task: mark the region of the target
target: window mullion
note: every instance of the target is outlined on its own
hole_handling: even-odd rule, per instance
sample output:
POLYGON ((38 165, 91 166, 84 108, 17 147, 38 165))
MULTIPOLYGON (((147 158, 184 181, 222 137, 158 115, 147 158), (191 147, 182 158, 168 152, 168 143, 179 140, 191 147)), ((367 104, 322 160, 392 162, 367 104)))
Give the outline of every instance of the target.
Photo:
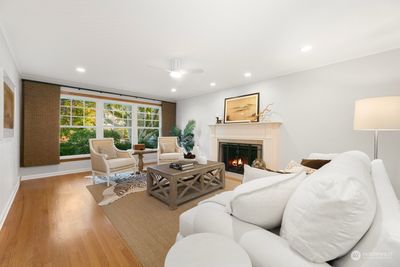
POLYGON ((132 142, 133 144, 137 144, 138 142, 138 138, 137 121, 138 115, 137 106, 138 105, 134 104, 132 106, 132 140, 133 138, 132 142))
POLYGON ((104 138, 104 129, 103 131, 104 123, 104 102, 101 100, 96 100, 96 138, 104 138))

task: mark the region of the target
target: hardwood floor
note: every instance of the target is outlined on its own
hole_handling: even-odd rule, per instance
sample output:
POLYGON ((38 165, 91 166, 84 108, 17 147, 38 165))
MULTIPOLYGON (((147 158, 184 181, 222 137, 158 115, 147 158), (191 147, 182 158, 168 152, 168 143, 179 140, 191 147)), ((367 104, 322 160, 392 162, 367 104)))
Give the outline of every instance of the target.
POLYGON ((81 173, 21 182, 20 188, 0 234, 0 267, 11 266, 21 267, 38 266, 54 267, 105 266, 142 266, 104 214, 101 208, 96 204, 85 186, 91 183, 90 179, 84 178, 85 174, 81 173))

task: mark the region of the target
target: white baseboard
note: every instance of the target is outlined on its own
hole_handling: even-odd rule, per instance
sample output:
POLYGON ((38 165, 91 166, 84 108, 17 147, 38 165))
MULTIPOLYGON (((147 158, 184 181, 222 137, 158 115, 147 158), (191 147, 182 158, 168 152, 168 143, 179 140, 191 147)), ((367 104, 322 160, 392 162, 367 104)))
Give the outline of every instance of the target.
POLYGON ((16 195, 18 191, 20 185, 20 181, 18 179, 18 181, 14 188, 11 196, 9 199, 5 208, 2 212, 0 218, 0 230, 1 230, 9 212, 14 201, 16 195))
POLYGON ((21 180, 23 181, 28 180, 45 178, 50 177, 63 175, 76 173, 85 172, 91 171, 91 168, 82 168, 80 169, 68 170, 56 172, 46 173, 34 174, 21 176, 21 180))

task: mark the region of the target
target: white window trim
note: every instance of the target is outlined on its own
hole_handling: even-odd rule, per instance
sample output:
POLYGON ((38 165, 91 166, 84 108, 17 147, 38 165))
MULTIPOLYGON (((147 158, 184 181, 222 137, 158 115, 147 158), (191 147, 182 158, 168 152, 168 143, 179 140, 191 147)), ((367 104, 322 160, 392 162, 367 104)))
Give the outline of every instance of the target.
MULTIPOLYGON (((138 141, 138 129, 155 129, 159 130, 159 134, 161 137, 162 129, 162 110, 161 106, 148 104, 129 103, 122 101, 102 99, 97 98, 94 96, 93 98, 89 97, 75 96, 61 94, 60 98, 64 98, 73 99, 96 102, 96 126, 60 126, 60 128, 88 128, 96 130, 96 138, 104 138, 104 128, 124 128, 131 129, 132 133, 131 140, 132 144, 136 144, 138 141), (124 105, 128 105, 132 106, 132 126, 125 127, 111 126, 104 126, 104 103, 111 103, 124 105), (159 109, 159 127, 137 127, 137 116, 139 107, 145 107, 155 108, 159 109)), ((60 160, 67 159, 74 159, 85 158, 91 155, 89 154, 82 154, 80 155, 76 155, 60 156, 60 160)))
POLYGON ((90 157, 90 154, 82 154, 78 155, 72 155, 64 156, 60 156, 60 160, 64 160, 73 159, 85 158, 90 157))

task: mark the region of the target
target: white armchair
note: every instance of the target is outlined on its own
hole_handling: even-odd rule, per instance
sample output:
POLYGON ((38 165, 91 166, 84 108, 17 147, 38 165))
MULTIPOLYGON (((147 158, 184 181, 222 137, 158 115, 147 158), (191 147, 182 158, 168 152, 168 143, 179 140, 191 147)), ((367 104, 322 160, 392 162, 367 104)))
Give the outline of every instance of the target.
POLYGON ((97 174, 107 176, 107 187, 110 183, 110 176, 113 174, 131 171, 133 172, 136 171, 137 167, 136 161, 132 154, 127 151, 120 150, 115 147, 113 138, 106 138, 102 139, 89 139, 90 151, 91 156, 92 174, 93 180, 97 174))
POLYGON ((179 147, 177 137, 159 137, 158 140, 157 156, 158 160, 158 164, 174 162, 183 158, 183 149, 179 147))

